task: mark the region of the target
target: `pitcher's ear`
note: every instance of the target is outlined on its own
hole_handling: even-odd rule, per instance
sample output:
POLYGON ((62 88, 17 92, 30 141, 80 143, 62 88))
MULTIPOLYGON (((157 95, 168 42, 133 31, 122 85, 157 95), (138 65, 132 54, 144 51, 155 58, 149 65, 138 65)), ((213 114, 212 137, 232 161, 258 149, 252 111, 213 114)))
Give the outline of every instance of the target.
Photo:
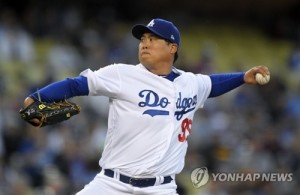
POLYGON ((171 53, 174 54, 177 52, 178 48, 177 44, 173 43, 169 43, 171 44, 171 53))

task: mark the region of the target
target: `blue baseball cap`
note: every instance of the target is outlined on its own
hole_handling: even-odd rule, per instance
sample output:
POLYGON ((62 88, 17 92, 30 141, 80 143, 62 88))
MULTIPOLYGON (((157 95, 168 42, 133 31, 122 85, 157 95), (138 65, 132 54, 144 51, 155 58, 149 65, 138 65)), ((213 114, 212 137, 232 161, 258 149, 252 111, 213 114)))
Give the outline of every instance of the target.
POLYGON ((172 43, 176 43, 179 48, 180 42, 180 34, 177 28, 173 23, 163 19, 157 18, 152 20, 146 25, 140 24, 135 25, 132 29, 132 33, 134 37, 140 40, 143 34, 147 32, 150 32, 172 43))

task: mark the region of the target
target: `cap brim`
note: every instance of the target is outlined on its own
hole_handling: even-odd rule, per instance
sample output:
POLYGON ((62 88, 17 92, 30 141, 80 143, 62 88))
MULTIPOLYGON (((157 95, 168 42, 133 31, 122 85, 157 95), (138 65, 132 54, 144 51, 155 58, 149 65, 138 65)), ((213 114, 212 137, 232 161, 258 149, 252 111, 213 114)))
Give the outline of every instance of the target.
POLYGON ((157 32, 151 29, 144 25, 140 24, 136 25, 132 28, 132 33, 134 37, 140 40, 143 34, 147 32, 150 32, 164 39, 165 39, 164 37, 157 32))

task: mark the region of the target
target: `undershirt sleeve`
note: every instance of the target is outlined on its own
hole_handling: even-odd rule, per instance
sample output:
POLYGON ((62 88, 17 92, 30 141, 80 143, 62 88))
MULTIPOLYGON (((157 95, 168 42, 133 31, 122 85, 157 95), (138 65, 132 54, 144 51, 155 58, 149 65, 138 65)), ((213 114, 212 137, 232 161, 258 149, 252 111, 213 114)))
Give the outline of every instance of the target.
POLYGON ((209 75, 210 79, 211 79, 212 85, 211 91, 209 97, 210 98, 219 96, 228 92, 236 88, 245 83, 244 81, 244 77, 245 73, 243 72, 238 72, 236 73, 217 74, 215 74, 209 75))
POLYGON ((67 78, 61 81, 55 82, 51 84, 47 85, 47 86, 28 96, 34 99, 39 99, 39 95, 40 97, 42 102, 55 102, 77 96, 85 96, 89 94, 88 84, 87 82, 87 78, 83 76, 80 76, 72 78, 67 78))

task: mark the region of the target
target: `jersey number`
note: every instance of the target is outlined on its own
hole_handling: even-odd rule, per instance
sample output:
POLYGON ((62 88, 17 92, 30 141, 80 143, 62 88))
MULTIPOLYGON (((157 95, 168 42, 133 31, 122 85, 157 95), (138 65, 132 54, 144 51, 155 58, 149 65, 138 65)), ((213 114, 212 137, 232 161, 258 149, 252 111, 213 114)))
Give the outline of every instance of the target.
POLYGON ((178 138, 179 142, 183 142, 186 141, 188 136, 191 132, 192 120, 187 118, 186 118, 182 121, 181 128, 182 132, 178 135, 178 138))

